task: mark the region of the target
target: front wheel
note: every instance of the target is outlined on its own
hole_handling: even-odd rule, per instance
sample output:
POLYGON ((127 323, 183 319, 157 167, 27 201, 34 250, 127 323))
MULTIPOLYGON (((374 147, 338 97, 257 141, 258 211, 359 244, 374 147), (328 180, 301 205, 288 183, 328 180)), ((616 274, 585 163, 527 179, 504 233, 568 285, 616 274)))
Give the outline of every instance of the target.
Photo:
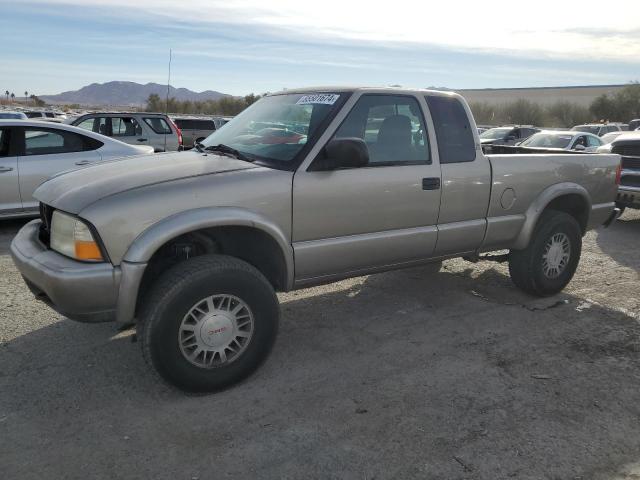
POLYGON ((511 251, 509 255, 509 269, 511 277, 516 286, 528 293, 539 296, 548 296, 558 293, 570 282, 577 268, 582 249, 582 231, 575 218, 563 212, 549 210, 542 214, 535 228, 528 246, 523 250, 511 251))
POLYGON ((145 359, 153 366, 163 379, 180 389, 191 392, 213 392, 235 384, 255 371, 267 356, 276 338, 279 315, 279 306, 275 292, 265 277, 254 267, 239 259, 221 255, 205 255, 188 260, 173 267, 163 274, 146 299, 140 325, 139 338, 145 359))

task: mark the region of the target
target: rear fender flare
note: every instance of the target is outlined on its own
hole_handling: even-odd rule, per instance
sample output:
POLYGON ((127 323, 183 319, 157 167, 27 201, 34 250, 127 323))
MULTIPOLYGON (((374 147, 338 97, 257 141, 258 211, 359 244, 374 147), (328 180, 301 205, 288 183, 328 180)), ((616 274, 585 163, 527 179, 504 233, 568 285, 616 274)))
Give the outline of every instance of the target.
POLYGON ((581 196, 585 200, 587 207, 587 212, 591 213, 591 202, 590 197, 586 189, 578 184, 567 182, 563 182, 548 187, 540 193, 525 212, 525 221, 515 242, 512 248, 516 250, 521 250, 527 247, 539 218, 542 213, 553 200, 564 195, 576 194, 581 196))

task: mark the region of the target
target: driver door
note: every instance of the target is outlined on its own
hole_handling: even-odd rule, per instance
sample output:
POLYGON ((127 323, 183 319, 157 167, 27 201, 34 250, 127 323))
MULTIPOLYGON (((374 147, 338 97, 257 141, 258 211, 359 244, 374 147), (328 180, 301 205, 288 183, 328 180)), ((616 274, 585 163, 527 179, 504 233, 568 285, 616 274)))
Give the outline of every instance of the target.
POLYGON ((367 94, 361 95, 332 138, 359 138, 365 141, 369 152, 368 166, 327 171, 297 171, 293 184, 293 222, 292 235, 295 258, 295 275, 297 284, 321 283, 331 279, 383 269, 426 259, 433 254, 437 239, 437 224, 440 202, 440 166, 432 160, 425 121, 418 98, 408 95, 389 95, 367 94))

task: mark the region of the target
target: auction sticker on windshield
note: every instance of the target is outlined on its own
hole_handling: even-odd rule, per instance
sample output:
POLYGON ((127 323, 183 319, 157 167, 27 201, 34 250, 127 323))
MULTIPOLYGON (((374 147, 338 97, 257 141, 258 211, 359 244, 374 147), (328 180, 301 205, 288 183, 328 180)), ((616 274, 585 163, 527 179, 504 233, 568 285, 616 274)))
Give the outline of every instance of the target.
POLYGON ((339 96, 338 94, 322 93, 317 94, 304 95, 295 103, 299 105, 314 104, 321 104, 332 105, 338 100, 339 96))

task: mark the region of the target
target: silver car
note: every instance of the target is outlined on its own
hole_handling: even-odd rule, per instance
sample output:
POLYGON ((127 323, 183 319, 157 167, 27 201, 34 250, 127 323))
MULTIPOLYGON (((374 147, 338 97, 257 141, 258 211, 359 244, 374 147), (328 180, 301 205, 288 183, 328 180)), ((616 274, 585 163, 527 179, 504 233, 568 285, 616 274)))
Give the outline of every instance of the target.
POLYGON ((104 113, 100 112, 85 114, 67 121, 70 124, 97 133, 108 136, 132 145, 148 145, 154 148, 154 152, 176 151, 181 149, 183 141, 180 129, 164 114, 140 112, 116 113, 104 113))
POLYGON ((546 130, 533 135, 519 144, 519 146, 532 148, 551 149, 591 152, 595 152, 597 148, 604 144, 603 140, 594 134, 577 131, 554 131, 546 130))
POLYGON ((38 201, 32 197, 34 190, 47 179, 60 172, 105 160, 128 156, 153 153, 153 147, 133 146, 90 132, 84 131, 76 127, 39 121, 11 120, 0 120, 0 218, 32 216, 38 214, 38 201))

